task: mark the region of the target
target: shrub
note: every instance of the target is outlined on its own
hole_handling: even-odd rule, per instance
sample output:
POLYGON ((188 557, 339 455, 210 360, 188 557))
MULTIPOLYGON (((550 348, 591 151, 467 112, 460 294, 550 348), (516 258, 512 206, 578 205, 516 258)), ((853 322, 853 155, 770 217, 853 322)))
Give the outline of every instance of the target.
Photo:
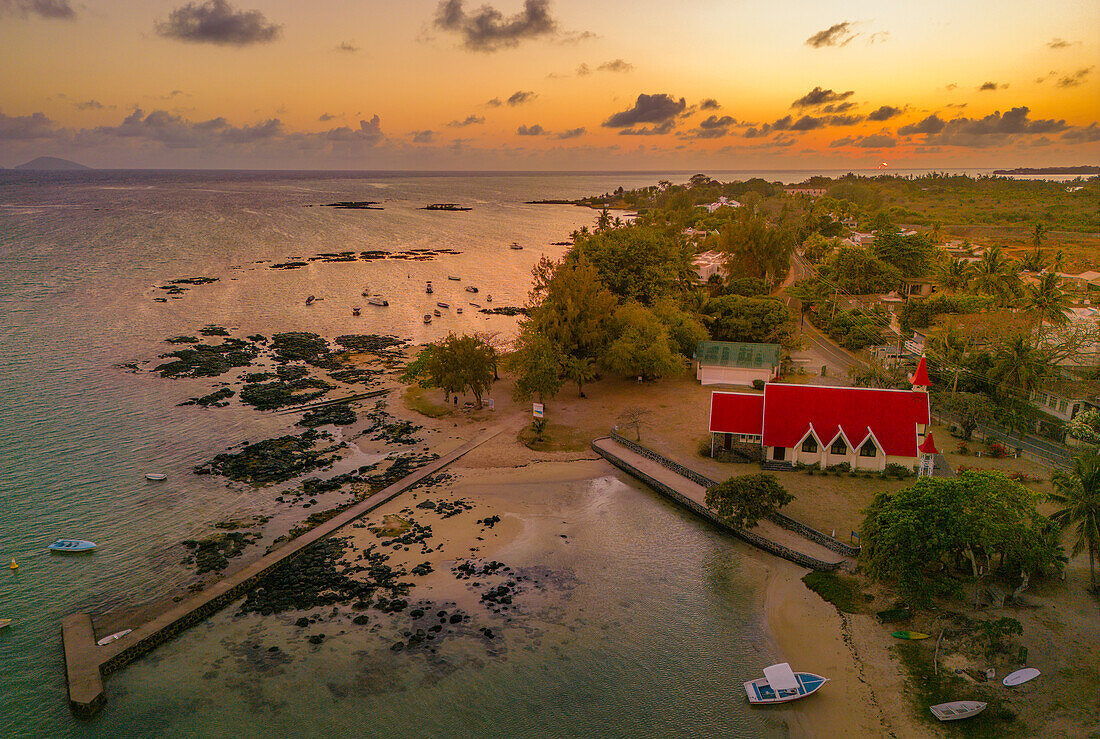
POLYGON ((997 441, 989 445, 988 452, 989 456, 998 459, 1007 456, 1008 452, 1005 446, 997 441))
POLYGON ((765 387, 765 380, 756 379, 752 381, 752 387, 757 390, 763 391, 765 387))
POLYGON ((825 469, 830 472, 851 472, 851 465, 847 462, 830 465, 825 469))
POLYGON ((968 445, 964 443, 959 443, 957 449, 957 453, 964 456, 968 455, 970 451, 968 445))
POLYGON ((884 473, 887 475, 903 478, 913 474, 912 470, 906 466, 894 463, 888 463, 884 469, 884 473))

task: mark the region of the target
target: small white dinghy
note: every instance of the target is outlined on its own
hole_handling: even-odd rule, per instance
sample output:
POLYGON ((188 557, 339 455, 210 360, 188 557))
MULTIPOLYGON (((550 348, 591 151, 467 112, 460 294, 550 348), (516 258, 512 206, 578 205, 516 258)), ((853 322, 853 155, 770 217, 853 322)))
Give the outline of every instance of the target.
POLYGON ((988 704, 984 702, 974 701, 955 701, 931 706, 930 709, 934 716, 941 721, 952 721, 966 719, 974 716, 980 713, 986 708, 988 704))
POLYGON ((118 640, 132 632, 132 629, 126 629, 102 638, 97 641, 97 645, 104 646, 118 640))
POLYGON ((146 473, 146 479, 152 481, 162 481, 167 479, 167 475, 162 473, 146 473))
POLYGON ((811 673, 793 671, 787 663, 781 663, 764 668, 765 677, 745 682, 744 687, 750 704, 760 704, 783 703, 805 697, 817 691, 828 679, 811 673))
POLYGON ((1007 675, 1003 680, 1003 685, 1010 687, 1017 686, 1027 682, 1037 677, 1041 674, 1039 670, 1035 668, 1024 668, 1007 675))

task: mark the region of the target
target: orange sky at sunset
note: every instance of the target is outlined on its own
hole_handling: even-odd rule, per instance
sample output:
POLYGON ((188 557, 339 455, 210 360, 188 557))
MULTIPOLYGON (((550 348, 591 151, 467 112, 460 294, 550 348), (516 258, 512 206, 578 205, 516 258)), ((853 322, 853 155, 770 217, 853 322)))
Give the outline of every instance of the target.
POLYGON ((62 156, 93 166, 291 169, 635 169, 868 168, 885 159, 895 168, 1097 164, 1100 155, 1100 3, 969 0, 921 2, 720 2, 713 0, 580 2, 572 0, 407 1, 173 0, 0 0, 0 166, 12 166, 39 155, 62 156))

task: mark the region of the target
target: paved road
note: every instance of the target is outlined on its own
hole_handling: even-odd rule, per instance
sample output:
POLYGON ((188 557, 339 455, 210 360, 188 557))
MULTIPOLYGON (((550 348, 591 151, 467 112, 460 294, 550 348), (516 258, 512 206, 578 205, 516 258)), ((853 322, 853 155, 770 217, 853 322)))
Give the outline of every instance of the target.
MULTIPOLYGON (((649 476, 663 483, 705 507, 705 488, 656 462, 635 452, 612 439, 608 438, 595 441, 599 446, 649 476)), ((793 550, 827 563, 841 562, 845 560, 843 556, 815 542, 811 541, 768 520, 763 520, 751 532, 793 550)))
MULTIPOLYGON (((867 363, 843 349, 808 321, 799 321, 801 328, 800 334, 806 345, 806 349, 792 353, 792 358, 807 367, 807 371, 819 372, 822 365, 827 366, 830 374, 846 381, 850 369, 857 368, 865 368, 867 363)), ((809 275, 809 268, 797 253, 791 256, 791 268, 784 286, 809 275)), ((802 315, 800 301, 794 298, 787 298, 786 303, 798 317, 802 315)))

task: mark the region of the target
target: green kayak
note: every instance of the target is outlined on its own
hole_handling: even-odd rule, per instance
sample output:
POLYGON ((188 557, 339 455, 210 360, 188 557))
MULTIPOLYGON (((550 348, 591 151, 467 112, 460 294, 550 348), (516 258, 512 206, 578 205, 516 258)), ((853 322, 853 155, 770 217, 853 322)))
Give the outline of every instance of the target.
POLYGON ((930 635, 925 633, 910 631, 894 631, 891 636, 899 639, 910 640, 921 640, 929 638, 930 635))

